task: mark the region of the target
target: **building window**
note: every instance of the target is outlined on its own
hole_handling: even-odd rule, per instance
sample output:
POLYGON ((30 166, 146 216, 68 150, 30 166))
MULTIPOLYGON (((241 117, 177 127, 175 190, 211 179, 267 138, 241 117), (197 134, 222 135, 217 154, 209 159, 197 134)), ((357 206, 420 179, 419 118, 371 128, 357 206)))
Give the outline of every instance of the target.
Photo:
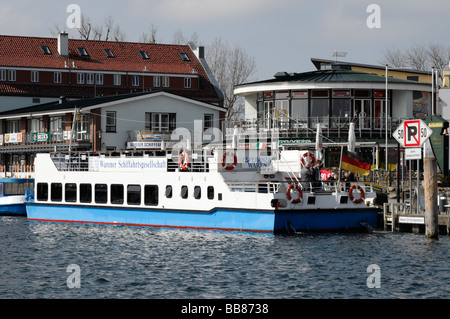
POLYGON ((141 186, 139 185, 128 185, 127 188, 127 204, 130 205, 140 205, 141 203, 141 186))
POLYGON ((149 57, 145 51, 141 50, 140 49, 139 53, 143 60, 144 59, 149 59, 149 57))
POLYGON ((39 71, 31 71, 31 82, 39 82, 39 71))
POLYGON ((41 45, 40 47, 43 53, 44 54, 48 55, 52 54, 52 53, 47 45, 41 45))
POLYGON ((42 118, 30 118, 28 119, 27 120, 27 132, 30 133, 35 133, 42 132, 43 130, 43 122, 42 118))
POLYGON ((96 74, 96 84, 100 85, 104 85, 103 84, 104 75, 102 74, 96 74))
POLYGON ((18 120, 7 120, 6 125, 6 133, 19 133, 20 131, 20 121, 18 120))
POLYGON ((120 86, 121 84, 121 75, 119 74, 114 74, 114 85, 116 86, 120 86))
POLYGON ((112 184, 111 187, 111 201, 110 199, 111 204, 123 204, 124 202, 124 186, 121 184, 112 184))
POLYGON ((187 54, 183 52, 179 53, 179 55, 183 61, 190 61, 190 60, 187 54))
POLYGON ((114 58, 115 57, 112 51, 110 50, 112 49, 104 49, 104 51, 107 57, 112 58, 114 58))
POLYGON ((213 127, 214 121, 213 123, 214 118, 213 114, 204 114, 204 129, 205 131, 210 128, 214 128, 213 127))
POLYGON ((133 75, 132 78, 132 86, 139 86, 139 76, 137 75, 133 75))
POLYGON ((158 196, 158 185, 145 185, 144 190, 144 204, 150 206, 157 206, 158 204, 159 199, 158 196))
POLYGON ((65 201, 68 202, 76 202, 77 200, 77 191, 76 184, 74 183, 67 183, 69 184, 65 184, 65 201))
POLYGON ((54 116, 50 117, 50 138, 52 142, 62 142, 64 138, 63 135, 63 130, 64 132, 63 125, 63 117, 61 116, 54 116))
POLYGON ((107 111, 106 114, 106 132, 116 132, 116 112, 114 111, 107 111))
POLYGON ((156 87, 160 87, 161 85, 161 77, 159 76, 154 76, 153 79, 153 86, 156 87))
POLYGON ((6 81, 7 77, 6 76, 6 70, 0 70, 0 81, 6 81))
POLYGON ((95 184, 95 202, 98 203, 106 204, 107 202, 107 185, 105 184, 95 184))
POLYGON ((191 88, 192 83, 192 79, 190 78, 184 78, 184 88, 191 88))
POLYGON ((170 87, 170 78, 168 77, 163 77, 162 80, 162 86, 165 87, 170 87))
POLYGON ((8 80, 11 81, 16 81, 16 70, 8 70, 8 80))
POLYGON ((54 72, 54 83, 62 83, 62 73, 60 72, 54 72))
POLYGON ((77 84, 84 84, 85 80, 85 74, 83 73, 77 73, 77 84))
POLYGON ((52 183, 51 186, 51 201, 62 201, 62 184, 60 183, 52 183))
POLYGON ((93 73, 90 73, 86 74, 86 84, 94 84, 94 75, 93 73))
POLYGON ((89 55, 84 47, 78 47, 77 49, 81 57, 82 56, 89 56, 89 55))
POLYGON ((92 199, 92 185, 90 184, 80 184, 80 202, 83 203, 91 203, 92 199))
POLYGON ((146 120, 146 124, 145 128, 148 130, 153 131, 171 131, 175 129, 176 127, 176 113, 145 113, 146 120))

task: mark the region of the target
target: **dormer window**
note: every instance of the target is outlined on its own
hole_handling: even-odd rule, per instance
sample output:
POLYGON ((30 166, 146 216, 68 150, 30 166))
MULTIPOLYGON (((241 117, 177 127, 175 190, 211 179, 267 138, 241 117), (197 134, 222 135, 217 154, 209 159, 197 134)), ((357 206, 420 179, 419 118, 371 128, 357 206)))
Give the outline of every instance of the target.
POLYGON ((43 53, 44 54, 49 55, 53 54, 52 53, 47 45, 41 45, 40 47, 43 53))
POLYGON ((141 50, 139 52, 142 58, 145 59, 149 59, 149 57, 145 51, 141 50))
POLYGON ((190 60, 187 54, 183 52, 179 53, 180 56, 183 61, 190 61, 190 60))
POLYGON ((112 49, 104 49, 104 51, 107 57, 109 58, 113 58, 115 57, 112 51, 110 50, 112 49))
POLYGON ((89 56, 89 55, 84 47, 78 47, 77 49, 81 57, 82 56, 89 56))

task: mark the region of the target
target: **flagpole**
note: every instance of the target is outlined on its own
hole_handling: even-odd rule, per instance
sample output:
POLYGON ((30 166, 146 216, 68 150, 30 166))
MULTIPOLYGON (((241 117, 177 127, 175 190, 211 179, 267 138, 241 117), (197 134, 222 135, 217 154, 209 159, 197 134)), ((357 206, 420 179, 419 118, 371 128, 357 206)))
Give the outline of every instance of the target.
POLYGON ((340 157, 339 168, 338 183, 337 185, 339 186, 340 182, 341 174, 342 161, 343 151, 344 146, 342 144, 341 147, 341 152, 340 157))

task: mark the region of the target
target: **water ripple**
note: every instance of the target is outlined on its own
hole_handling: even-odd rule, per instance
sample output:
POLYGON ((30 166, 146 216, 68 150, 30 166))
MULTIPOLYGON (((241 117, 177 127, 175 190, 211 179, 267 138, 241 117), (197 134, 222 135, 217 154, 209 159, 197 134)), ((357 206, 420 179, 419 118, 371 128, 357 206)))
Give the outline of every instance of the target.
POLYGON ((421 235, 380 232, 365 234, 304 234, 289 236, 276 236, 242 233, 80 225, 29 222, 23 217, 0 217, 0 298, 357 298, 449 298, 449 283, 450 237, 444 235, 437 241, 430 241, 421 235), (81 288, 68 288, 67 281, 70 274, 66 267, 74 263, 80 267, 81 288), (380 265, 380 288, 369 288, 367 267, 374 264, 380 265))

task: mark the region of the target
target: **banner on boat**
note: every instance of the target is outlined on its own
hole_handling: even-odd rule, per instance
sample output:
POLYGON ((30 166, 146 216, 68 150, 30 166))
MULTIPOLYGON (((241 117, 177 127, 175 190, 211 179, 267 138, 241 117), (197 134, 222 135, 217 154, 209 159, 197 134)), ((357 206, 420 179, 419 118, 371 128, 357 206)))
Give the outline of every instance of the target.
POLYGON ((117 172, 124 171, 122 172, 137 171, 150 171, 155 172, 159 171, 163 172, 166 171, 167 165, 167 158, 138 158, 140 159, 132 158, 134 159, 126 158, 89 158, 89 171, 108 172, 117 172))

